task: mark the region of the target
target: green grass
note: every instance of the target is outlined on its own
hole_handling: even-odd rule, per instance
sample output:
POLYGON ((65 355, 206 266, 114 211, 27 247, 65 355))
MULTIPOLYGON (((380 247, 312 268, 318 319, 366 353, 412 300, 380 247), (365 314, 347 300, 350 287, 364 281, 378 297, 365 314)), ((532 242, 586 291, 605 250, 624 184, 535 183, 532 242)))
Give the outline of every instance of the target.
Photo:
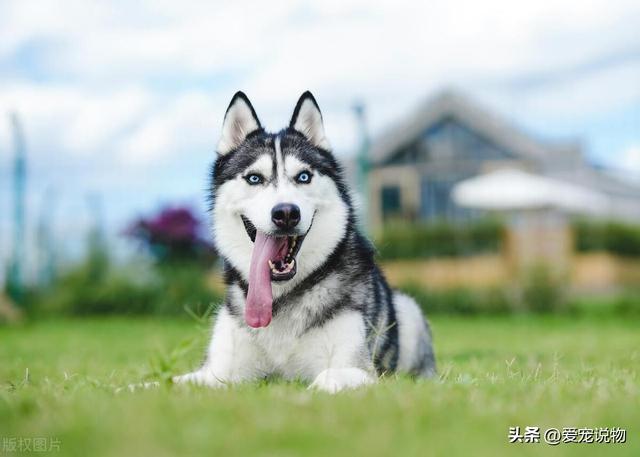
POLYGON ((185 456, 190 455, 232 456, 437 455, 640 455, 640 330, 639 320, 523 316, 515 317, 472 318, 440 317, 432 319, 441 378, 435 381, 419 382, 391 376, 372 388, 332 396, 309 392, 302 384, 279 382, 246 385, 218 391, 165 384, 156 390, 114 393, 115 388, 149 378, 162 379, 195 366, 202 355, 208 331, 197 321, 145 319, 62 320, 42 321, 15 327, 0 327, 0 455, 3 437, 51 437, 60 441, 60 455, 96 456, 111 455, 185 456), (626 427, 627 444, 507 444, 509 425, 551 427, 626 427))

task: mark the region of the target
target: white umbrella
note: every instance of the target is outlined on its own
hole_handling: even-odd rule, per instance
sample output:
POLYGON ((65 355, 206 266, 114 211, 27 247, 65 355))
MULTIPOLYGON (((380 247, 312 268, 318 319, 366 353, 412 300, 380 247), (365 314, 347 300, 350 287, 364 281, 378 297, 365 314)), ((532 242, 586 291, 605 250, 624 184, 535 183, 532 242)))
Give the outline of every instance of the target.
POLYGON ((608 197, 603 194, 584 187, 547 177, 515 169, 504 169, 471 178, 460 182, 454 187, 452 195, 455 202, 458 206, 489 210, 515 210, 549 208, 554 208, 573 213, 605 214, 609 212, 610 204, 608 197))

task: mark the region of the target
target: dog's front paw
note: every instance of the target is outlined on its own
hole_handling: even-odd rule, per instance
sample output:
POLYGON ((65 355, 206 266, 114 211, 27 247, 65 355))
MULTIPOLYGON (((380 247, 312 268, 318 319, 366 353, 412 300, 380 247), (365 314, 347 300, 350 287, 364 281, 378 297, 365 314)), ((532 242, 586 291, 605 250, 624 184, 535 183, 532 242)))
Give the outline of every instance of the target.
POLYGON ((206 370, 199 370, 194 372, 178 376, 174 376, 172 380, 174 384, 192 384, 214 388, 222 387, 226 384, 211 372, 206 370))
POLYGON ((314 381, 308 388, 315 389, 327 392, 333 394, 345 389, 353 389, 365 385, 375 383, 374 378, 365 371, 357 368, 343 368, 339 369, 327 369, 318 374, 314 381))

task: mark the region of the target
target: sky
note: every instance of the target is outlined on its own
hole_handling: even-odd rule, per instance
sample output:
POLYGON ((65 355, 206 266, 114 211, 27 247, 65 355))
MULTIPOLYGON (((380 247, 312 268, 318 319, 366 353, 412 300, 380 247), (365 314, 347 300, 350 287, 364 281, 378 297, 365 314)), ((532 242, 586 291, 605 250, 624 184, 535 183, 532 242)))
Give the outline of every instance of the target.
POLYGON ((615 169, 634 179, 640 175, 640 5, 637 0, 438 1, 255 1, 211 2, 187 1, 56 1, 0 0, 0 244, 5 256, 11 245, 9 236, 11 133, 6 113, 17 112, 23 124, 29 161, 28 224, 31 238, 40 216, 47 213, 60 248, 71 247, 98 215, 108 235, 115 238, 136 215, 147 214, 166 204, 188 204, 204 212, 208 173, 226 107, 235 90, 246 91, 266 128, 277 131, 288 122, 295 102, 304 89, 313 91, 324 113, 326 131, 337 155, 346 158, 356 149, 359 140, 352 107, 357 102, 365 103, 371 136, 380 137, 389 126, 442 88, 457 88, 539 139, 581 141, 589 161, 615 169), (89 202, 101 201, 99 215, 89 202))

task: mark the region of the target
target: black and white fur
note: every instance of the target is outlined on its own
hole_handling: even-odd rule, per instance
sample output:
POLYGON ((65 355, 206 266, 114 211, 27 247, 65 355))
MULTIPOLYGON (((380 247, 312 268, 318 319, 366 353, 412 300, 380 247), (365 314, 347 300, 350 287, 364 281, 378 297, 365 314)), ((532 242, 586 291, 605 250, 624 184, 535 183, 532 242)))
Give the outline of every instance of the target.
POLYGON ((416 302, 402 293, 391 290, 374 260, 374 249, 357 228, 355 211, 339 165, 332 154, 325 134, 321 113, 313 96, 308 92, 303 94, 296 105, 289 127, 276 134, 265 132, 250 102, 242 92, 237 92, 232 100, 226 114, 212 174, 212 210, 215 244, 224 261, 227 297, 216 318, 205 362, 197 371, 173 378, 176 383, 190 382, 213 387, 261 379, 273 375, 310 382, 312 388, 334 392, 375 382, 378 375, 399 371, 422 377, 433 376, 436 370, 430 330, 416 302), (307 234, 297 256, 297 275, 286 281, 272 283, 273 299, 273 319, 267 327, 255 329, 248 326, 243 319, 250 262, 253 244, 242 218, 266 233, 274 230, 270 216, 271 207, 282 202, 294 202, 301 210, 300 231, 307 234), (293 178, 302 170, 309 170, 314 177, 309 184, 297 184, 293 178), (244 178, 254 171, 265 177, 265 182, 258 186, 250 186, 244 178))

